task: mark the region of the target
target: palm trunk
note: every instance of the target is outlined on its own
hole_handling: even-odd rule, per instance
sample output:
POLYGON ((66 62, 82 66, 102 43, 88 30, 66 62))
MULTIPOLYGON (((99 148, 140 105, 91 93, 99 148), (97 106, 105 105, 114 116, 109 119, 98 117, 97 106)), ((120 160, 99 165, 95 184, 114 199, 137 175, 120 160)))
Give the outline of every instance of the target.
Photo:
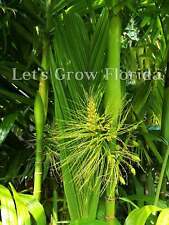
MULTIPOLYGON (((40 78, 39 86, 39 90, 35 100, 34 112, 35 116, 36 136, 36 148, 35 165, 34 184, 34 195, 39 201, 41 197, 42 173, 42 156, 43 152, 42 149, 43 133, 44 125, 47 117, 48 103, 48 82, 46 79, 45 81, 42 75, 40 78)), ((47 55, 47 43, 46 41, 43 47, 42 66, 43 70, 47 70, 47 61, 46 63, 47 55)))
MULTIPOLYGON (((114 15, 111 19, 109 31, 109 41, 108 58, 108 62, 109 70, 111 70, 111 72, 108 76, 105 93, 105 103, 106 115, 107 115, 112 118, 112 129, 116 130, 118 117, 121 109, 122 100, 121 99, 121 92, 120 71, 120 63, 121 41, 121 20, 119 15, 114 15)), ((107 224, 110 225, 115 225, 115 192, 117 183, 115 181, 111 183, 109 183, 106 192, 107 197, 106 198, 106 216, 107 224)), ((114 166, 113 164, 112 167, 114 166)))
MULTIPOLYGON (((43 105, 44 107, 45 119, 45 121, 47 117, 48 105, 48 80, 44 78, 46 77, 41 75, 39 85, 39 92, 42 99, 43 105)), ((48 70, 47 60, 48 54, 48 42, 45 38, 44 40, 42 52, 43 56, 42 54, 42 62, 41 66, 44 71, 42 72, 47 72, 48 70)))
POLYGON ((35 165, 34 182, 34 195, 36 199, 40 200, 41 194, 42 173, 42 140, 43 136, 44 120, 44 112, 43 103, 40 94, 38 93, 35 100, 34 111, 35 118, 36 136, 36 148, 35 165))
POLYGON ((115 191, 116 187, 115 187, 116 185, 111 184, 113 185, 108 185, 106 192, 107 197, 106 198, 106 220, 108 225, 116 225, 114 224, 115 222, 114 223, 115 217, 115 191))
POLYGON ((105 102, 106 114, 112 117, 113 120, 115 124, 117 123, 117 119, 121 108, 121 92, 120 71, 120 63, 121 43, 121 21, 120 16, 116 15, 114 16, 113 16, 110 23, 109 34, 109 39, 108 60, 108 66, 110 73, 108 74, 106 87, 105 94, 105 102))

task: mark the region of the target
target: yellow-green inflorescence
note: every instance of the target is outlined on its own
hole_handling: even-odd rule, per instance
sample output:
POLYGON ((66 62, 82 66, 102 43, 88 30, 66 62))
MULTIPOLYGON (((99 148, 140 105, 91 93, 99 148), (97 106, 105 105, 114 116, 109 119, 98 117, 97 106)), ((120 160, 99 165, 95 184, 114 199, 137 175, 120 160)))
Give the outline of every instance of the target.
POLYGON ((66 125, 63 133, 58 135, 58 141, 60 149, 64 148, 67 149, 67 156, 62 163, 62 165, 69 164, 73 172, 75 181, 82 186, 89 183, 94 178, 100 179, 103 187, 105 188, 108 183, 113 181, 111 180, 116 178, 116 181, 125 184, 125 180, 122 174, 124 170, 131 172, 134 176, 136 173, 134 167, 130 164, 135 163, 139 163, 140 159, 133 151, 134 147, 125 143, 125 140, 122 140, 124 135, 131 136, 131 144, 133 141, 131 134, 133 130, 137 128, 136 124, 127 126, 123 118, 118 123, 116 130, 112 130, 111 121, 105 114, 99 114, 99 107, 95 97, 93 96, 89 96, 86 101, 86 104, 81 107, 80 106, 81 110, 75 110, 73 118, 72 117, 65 123, 66 125), (114 140, 116 140, 116 146, 114 146, 110 143, 114 143, 114 140))

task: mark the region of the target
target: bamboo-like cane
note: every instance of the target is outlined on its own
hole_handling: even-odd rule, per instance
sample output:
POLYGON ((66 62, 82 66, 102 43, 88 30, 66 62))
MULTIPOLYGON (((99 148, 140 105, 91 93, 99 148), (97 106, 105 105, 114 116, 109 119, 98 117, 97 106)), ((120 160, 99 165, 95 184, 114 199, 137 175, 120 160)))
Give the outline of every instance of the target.
MULTIPOLYGON (((121 96, 121 84, 119 75, 120 73, 120 63, 121 41, 121 20, 119 15, 114 15, 111 19, 109 31, 109 38, 108 59, 108 63, 109 69, 111 72, 108 77, 107 83, 106 85, 105 104, 106 114, 112 118, 112 129, 116 129, 117 122, 122 103, 121 96)), ((114 225, 115 223, 115 191, 117 183, 116 184, 116 180, 113 184, 111 181, 107 188, 106 195, 107 195, 106 206, 106 216, 107 224, 110 225, 114 225)), ((112 167, 115 165, 111 165, 112 167)))
POLYGON ((35 99, 34 110, 35 121, 36 133, 36 149, 35 164, 34 183, 34 195, 36 199, 40 200, 41 194, 42 173, 42 140, 43 136, 44 120, 44 109, 42 100, 40 95, 39 92, 38 92, 35 99))
MULTIPOLYGON (((43 78, 41 75, 39 85, 39 90, 35 99, 34 110, 35 121, 36 133, 36 147, 35 166, 34 185, 34 195, 39 201, 41 196, 42 174, 42 153, 43 155, 42 147, 43 131, 45 122, 47 117, 48 105, 48 81, 43 78)), ((42 67, 42 68, 46 70, 47 68, 47 42, 43 42, 45 43, 43 47, 42 67)))

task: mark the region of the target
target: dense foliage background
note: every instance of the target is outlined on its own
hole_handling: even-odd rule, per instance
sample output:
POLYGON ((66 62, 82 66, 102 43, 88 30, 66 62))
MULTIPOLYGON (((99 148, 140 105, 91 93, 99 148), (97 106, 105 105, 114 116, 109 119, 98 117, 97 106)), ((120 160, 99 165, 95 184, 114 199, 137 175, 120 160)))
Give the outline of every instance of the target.
POLYGON ((133 225, 155 224, 160 225, 169 225, 169 159, 169 70, 168 57, 169 37, 168 33, 169 23, 169 10, 168 1, 156 0, 121 1, 117 0, 38 0, 7 1, 0 1, 0 134, 0 183, 1 219, 2 225, 19 224, 63 224, 67 223, 73 225, 116 225, 120 224, 133 225))

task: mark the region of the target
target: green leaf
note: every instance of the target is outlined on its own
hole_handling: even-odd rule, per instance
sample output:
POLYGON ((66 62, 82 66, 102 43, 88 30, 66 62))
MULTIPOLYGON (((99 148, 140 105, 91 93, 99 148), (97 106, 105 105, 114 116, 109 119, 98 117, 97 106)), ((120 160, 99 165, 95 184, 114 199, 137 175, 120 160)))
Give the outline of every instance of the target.
POLYGON ((15 203, 17 213, 18 221, 18 225, 31 225, 31 220, 28 210, 26 206, 21 200, 18 193, 15 190, 12 185, 10 185, 13 193, 13 196, 15 203))
POLYGON ((156 225, 169 225, 169 209, 164 209, 160 214, 157 221, 156 225))
POLYGON ((89 67, 91 70, 92 71, 101 71, 102 67, 103 69, 104 55, 107 46, 108 30, 108 24, 109 26, 108 19, 108 10, 104 8, 100 15, 95 27, 95 31, 92 38, 91 42, 90 55, 89 67))
POLYGON ((13 186, 10 184, 12 195, 11 194, 9 190, 5 187, 1 185, 0 186, 0 192, 1 212, 1 216, 2 224, 5 225, 12 225, 10 224, 17 225, 31 225, 32 223, 30 213, 34 219, 36 223, 36 225, 46 225, 46 218, 45 213, 43 207, 34 197, 34 196, 22 194, 17 193, 13 186))
POLYGON ((13 126, 15 121, 17 117, 17 114, 15 113, 11 114, 10 114, 4 118, 4 119, 0 125, 0 145, 1 145, 7 136, 13 126))
POLYGON ((139 114, 144 107, 146 103, 151 91, 151 88, 152 82, 150 81, 146 82, 143 82, 145 83, 138 86, 137 87, 137 91, 135 97, 134 95, 133 103, 133 107, 134 111, 138 116, 139 114), (141 91, 144 89, 144 92, 141 91))
POLYGON ((10 191, 6 188, 4 186, 0 185, 0 194, 1 210, 1 216, 2 224, 7 225, 12 225, 10 224, 17 225, 18 225, 17 214, 16 215, 15 205, 12 197, 10 191))
POLYGON ((107 223, 103 221, 96 220, 82 219, 83 220, 78 220, 70 223, 70 225, 106 225, 107 223))
POLYGON ((29 212, 33 217, 36 222, 37 225, 46 225, 46 219, 44 210, 42 205, 32 196, 31 195, 19 194, 19 197, 21 201, 25 204, 29 212))
POLYGON ((113 218, 115 219, 111 222, 115 225, 120 225, 120 222, 116 219, 118 218, 113 218))
POLYGON ((11 101, 12 99, 12 102, 22 103, 30 106, 31 104, 32 106, 33 101, 32 103, 32 99, 29 98, 22 95, 11 92, 3 88, 0 88, 0 93, 3 97, 4 96, 11 101))
MULTIPOLYGON (((154 196, 152 195, 153 196, 148 196, 140 193, 140 195, 139 192, 135 195, 131 195, 127 196, 129 200, 130 199, 132 201, 136 201, 139 203, 141 202, 139 201, 144 202, 149 205, 155 204, 154 203, 154 196)), ((158 202, 158 205, 157 206, 161 208, 167 208, 167 204, 166 201, 160 199, 158 202)))
POLYGON ((137 209, 131 212, 127 218, 125 224, 126 225, 145 225, 148 218, 152 213, 156 212, 161 210, 161 209, 155 206, 151 206, 152 205, 148 206, 145 206, 139 209, 137 209))
POLYGON ((135 208, 139 208, 138 207, 136 204, 126 197, 125 197, 118 198, 124 202, 128 203, 135 207, 135 208))

